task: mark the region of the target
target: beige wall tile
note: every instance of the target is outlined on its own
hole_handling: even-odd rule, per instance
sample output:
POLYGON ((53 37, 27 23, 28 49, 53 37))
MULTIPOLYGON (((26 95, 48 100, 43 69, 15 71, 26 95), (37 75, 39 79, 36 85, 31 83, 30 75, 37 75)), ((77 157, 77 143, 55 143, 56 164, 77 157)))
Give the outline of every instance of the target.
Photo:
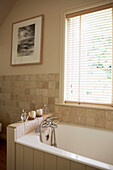
POLYGON ((70 170, 70 165, 71 161, 66 159, 60 158, 62 157, 57 157, 57 170, 70 170))
POLYGON ((78 117, 78 124, 80 125, 87 126, 87 118, 85 117, 78 117))
POLYGON ((71 112, 70 115, 70 121, 69 122, 73 124, 77 124, 78 123, 77 118, 77 113, 75 112, 76 113, 71 112))
POLYGON ((95 118, 95 114, 97 111, 98 110, 92 109, 87 109, 87 117, 90 118, 95 118))
POLYGON ((44 95, 41 93, 46 90, 45 88, 42 92, 42 90, 43 89, 36 89, 36 94, 37 96, 44 95))
POLYGON ((30 95, 30 90, 31 89, 27 88, 25 90, 25 95, 30 95))
POLYGON ((24 134, 24 125, 22 123, 22 125, 17 127, 16 130, 16 139, 17 139, 23 136, 24 134))
POLYGON ((71 113, 76 113, 77 116, 77 108, 75 107, 71 107, 71 113))
POLYGON ((35 96, 36 94, 36 88, 31 88, 30 91, 30 95, 31 95, 35 96))
POLYGON ((44 96, 48 97, 48 89, 43 89, 42 92, 42 96, 44 96))
POLYGON ((23 109, 25 105, 24 106, 24 101, 20 101, 19 104, 19 108, 22 109, 23 109))
POLYGON ((56 76, 56 75, 52 73, 48 75, 48 80, 54 80, 55 82, 56 76))
POLYGON ((43 96, 42 98, 42 102, 43 106, 44 104, 48 104, 49 102, 48 101, 48 97, 43 96))
POLYGON ((61 113, 62 115, 63 111, 63 107, 61 106, 55 106, 55 113, 61 113))
POLYGON ((25 123, 24 128, 24 132, 25 134, 29 133, 34 130, 36 125, 35 125, 34 121, 29 121, 25 123))
POLYGON ((16 79, 16 75, 12 75, 11 78, 12 81, 15 81, 16 79))
MULTIPOLYGON (((33 103, 37 104, 36 105, 37 108, 39 104, 42 104, 42 97, 44 96, 39 95, 38 97, 37 95, 33 103)), ((32 102, 32 101, 31 100, 31 102, 32 102)))
POLYGON ((49 97, 48 100, 49 104, 55 104, 55 97, 49 97))
POLYGON ((36 87, 37 89, 41 89, 42 87, 42 82, 38 80, 36 82, 36 87))
POLYGON ((37 74, 36 76, 36 80, 40 82, 41 81, 43 81, 43 76, 42 75, 44 74, 37 74))
POLYGON ((109 121, 113 121, 113 111, 107 111, 106 114, 107 120, 109 121))
POLYGON ((36 88, 36 82, 32 81, 25 81, 24 83, 24 87, 27 88, 36 88))
POLYGON ((48 81, 43 81, 42 84, 42 89, 48 89, 48 81))
POLYGON ((106 111, 97 110, 96 114, 95 115, 95 126, 101 128, 105 128, 106 122, 106 111))
POLYGON ((36 96, 32 95, 30 95, 30 101, 33 103, 37 102, 36 101, 36 96))
POLYGON ((95 127, 95 118, 92 118, 88 117, 87 120, 87 126, 94 127, 95 127))
POLYGON ((42 81, 48 81, 48 74, 42 74, 42 81))
POLYGON ((76 111, 77 109, 77 113, 78 117, 85 117, 86 119, 87 115, 87 109, 85 108, 77 108, 76 111))
POLYGON ((35 81, 36 81, 36 74, 31 74, 30 76, 30 80, 35 81))
POLYGON ((36 84, 35 81, 31 81, 29 82, 30 88, 36 88, 36 84))
POLYGON ((25 80, 29 80, 30 81, 31 76, 32 75, 28 74, 26 75, 25 76, 25 80))
POLYGON ((55 89, 49 89, 48 94, 49 92, 48 97, 55 97, 55 89))
POLYGON ((16 87, 19 88, 24 88, 24 81, 16 81, 16 87))
POLYGON ((70 113, 68 112, 63 112, 62 117, 62 121, 65 122, 69 123, 70 121, 70 113))
POLYGON ((34 120, 30 120, 32 121, 28 120, 30 121, 24 123, 24 134, 30 133, 31 132, 36 129, 37 126, 42 122, 43 118, 44 117, 39 117, 41 118, 37 118, 34 120))
POLYGON ((55 81, 49 81, 49 89, 55 89, 55 81))
POLYGON ((50 113, 54 113, 55 112, 55 108, 54 104, 49 104, 49 111, 50 113))
POLYGON ((71 107, 63 107, 63 113, 65 113, 70 114, 71 112, 71 107))
POLYGON ((17 78, 17 80, 25 80, 25 75, 18 75, 17 78))
POLYGON ((2 81, 6 81, 6 76, 3 75, 2 77, 2 81))
POLYGON ((29 103, 30 101, 30 97, 31 96, 28 95, 24 96, 24 102, 25 102, 29 103))
POLYGON ((11 75, 7 75, 6 79, 9 81, 11 81, 11 77, 13 77, 11 75))
POLYGON ((107 119, 106 124, 106 129, 113 130, 113 121, 108 121, 107 119))

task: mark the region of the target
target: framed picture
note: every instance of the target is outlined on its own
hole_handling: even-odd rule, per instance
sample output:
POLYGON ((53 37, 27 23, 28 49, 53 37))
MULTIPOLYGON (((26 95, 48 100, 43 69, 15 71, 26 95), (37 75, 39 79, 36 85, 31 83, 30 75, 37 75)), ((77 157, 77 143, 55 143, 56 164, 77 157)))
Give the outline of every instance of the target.
POLYGON ((37 64, 42 64, 42 55, 43 37, 43 29, 44 19, 44 15, 39 15, 41 16, 38 16, 21 21, 14 23, 13 22, 12 29, 12 39, 11 56, 11 65, 14 66, 20 65, 37 64))

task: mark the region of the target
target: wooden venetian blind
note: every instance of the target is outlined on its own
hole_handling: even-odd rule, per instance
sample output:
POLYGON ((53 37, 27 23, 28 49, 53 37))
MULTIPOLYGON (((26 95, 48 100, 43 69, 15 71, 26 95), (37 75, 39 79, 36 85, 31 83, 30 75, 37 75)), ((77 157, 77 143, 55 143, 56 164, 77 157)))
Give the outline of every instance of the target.
POLYGON ((89 103, 99 104, 103 104, 112 105, 112 8, 103 9, 79 15, 77 14, 67 15, 65 28, 66 32, 65 41, 65 65, 64 86, 64 98, 65 102, 89 103))

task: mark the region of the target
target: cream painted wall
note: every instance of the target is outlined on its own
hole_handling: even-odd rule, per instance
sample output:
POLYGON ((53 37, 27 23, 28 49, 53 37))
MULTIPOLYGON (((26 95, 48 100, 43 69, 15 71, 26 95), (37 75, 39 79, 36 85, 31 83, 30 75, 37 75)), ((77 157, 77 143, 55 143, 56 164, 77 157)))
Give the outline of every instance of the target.
POLYGON ((0 75, 15 75, 22 74, 49 73, 59 73, 60 67, 60 45, 61 15, 61 11, 65 9, 69 9, 91 4, 104 2, 108 2, 108 0, 31 0, 18 0, 17 2, 0 28, 0 75), (40 15, 40 14, 44 14, 45 15, 44 28, 44 34, 43 55, 43 63, 42 65, 20 66, 16 66, 14 67, 10 66, 10 62, 11 42, 11 31, 12 23, 18 21, 35 16, 40 15))

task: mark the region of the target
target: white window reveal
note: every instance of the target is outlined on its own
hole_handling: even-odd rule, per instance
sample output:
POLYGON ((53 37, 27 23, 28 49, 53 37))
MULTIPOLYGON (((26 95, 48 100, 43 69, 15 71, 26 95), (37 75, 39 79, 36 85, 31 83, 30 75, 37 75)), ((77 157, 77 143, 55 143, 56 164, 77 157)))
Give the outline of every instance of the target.
POLYGON ((65 32, 65 60, 64 83, 64 102, 70 102, 98 104, 103 104, 112 105, 113 102, 112 99, 113 92, 112 87, 112 64, 113 66, 112 59, 112 32, 113 28, 112 24, 113 24, 112 8, 108 8, 106 9, 96 10, 92 12, 85 12, 70 14, 66 16, 65 32))

